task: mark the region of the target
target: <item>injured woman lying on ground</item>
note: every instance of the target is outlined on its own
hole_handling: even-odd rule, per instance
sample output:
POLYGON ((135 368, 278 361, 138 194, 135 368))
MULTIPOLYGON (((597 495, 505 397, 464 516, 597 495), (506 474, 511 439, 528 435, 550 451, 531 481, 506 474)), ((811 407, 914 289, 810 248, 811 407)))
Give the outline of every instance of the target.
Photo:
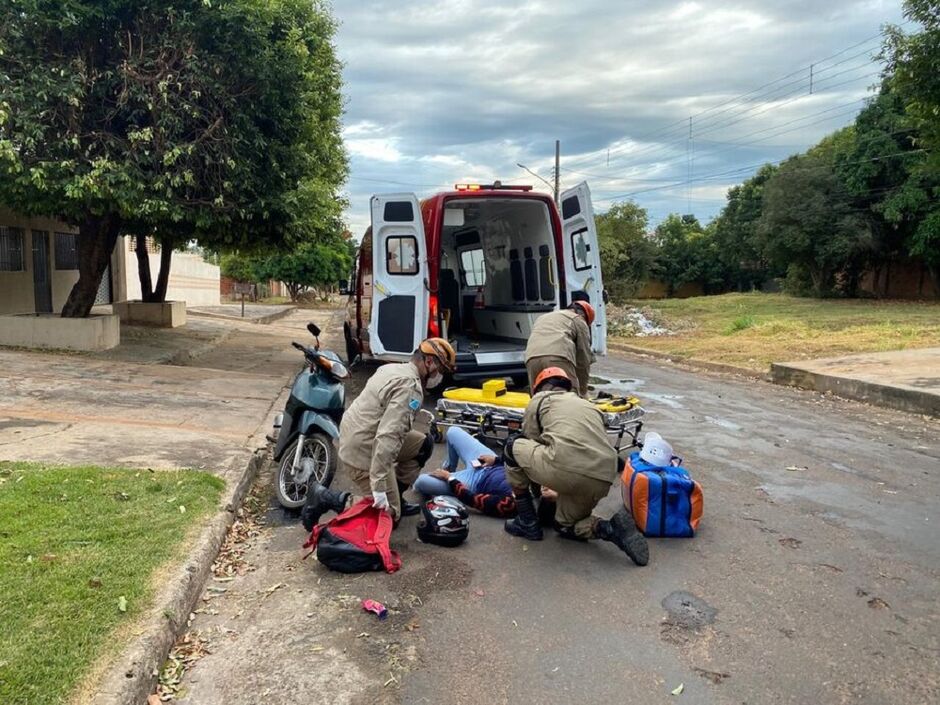
MULTIPOLYGON (((414 490, 427 497, 438 495, 454 495, 466 505, 486 515, 502 518, 510 518, 516 516, 516 506, 511 487, 507 482, 503 462, 493 451, 459 427, 450 427, 446 434, 447 458, 442 468, 420 475, 414 483, 414 490), (462 461, 463 469, 457 469, 462 461)), ((539 511, 543 525, 552 526, 554 519, 554 492, 543 487, 539 511)))

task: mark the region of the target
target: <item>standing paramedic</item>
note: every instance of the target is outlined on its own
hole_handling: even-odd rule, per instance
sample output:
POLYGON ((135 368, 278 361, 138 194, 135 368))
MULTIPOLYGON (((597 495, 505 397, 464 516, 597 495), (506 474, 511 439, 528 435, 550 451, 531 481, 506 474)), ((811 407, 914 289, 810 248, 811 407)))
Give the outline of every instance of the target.
POLYGON ((535 380, 542 371, 551 367, 564 369, 576 392, 583 397, 587 395, 591 364, 593 360, 590 329, 595 317, 594 309, 588 301, 579 300, 573 302, 569 308, 550 312, 540 316, 532 327, 525 353, 525 361, 531 394, 535 393, 535 380))
MULTIPOLYGON (((428 338, 421 343, 409 362, 384 365, 376 371, 344 415, 340 430, 339 459, 360 494, 373 497, 373 506, 388 511, 396 523, 402 515, 402 492, 410 486, 431 454, 433 443, 431 437, 412 428, 416 412, 421 408, 425 390, 442 384, 444 372, 454 372, 457 357, 452 346, 443 338, 428 338)), ((313 482, 309 485, 302 517, 305 527, 312 528, 327 510, 342 511, 351 500, 349 492, 340 493, 313 482)))
POLYGON ((512 487, 518 516, 505 523, 506 532, 530 540, 541 540, 543 535, 529 487, 532 483, 550 487, 557 493, 555 516, 556 528, 562 537, 584 541, 595 538, 613 542, 637 565, 646 565, 649 557, 647 541, 637 529, 632 516, 622 506, 612 518, 604 520, 592 515, 596 505, 607 495, 621 468, 621 461, 609 443, 601 412, 592 404, 572 392, 572 383, 566 372, 559 368, 549 368, 540 373, 534 384, 534 395, 524 411, 522 434, 507 441, 503 455, 506 465, 506 478, 512 487))

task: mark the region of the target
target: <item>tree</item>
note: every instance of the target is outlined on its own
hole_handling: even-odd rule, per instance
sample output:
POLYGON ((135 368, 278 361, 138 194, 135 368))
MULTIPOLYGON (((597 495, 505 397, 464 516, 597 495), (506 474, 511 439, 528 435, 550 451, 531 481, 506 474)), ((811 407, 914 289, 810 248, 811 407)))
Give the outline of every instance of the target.
POLYGON ((864 265, 875 273, 876 284, 884 270, 884 290, 888 288, 887 276, 891 262, 903 257, 921 257, 929 267, 940 264, 940 259, 931 258, 932 252, 940 250, 940 240, 931 247, 930 223, 932 214, 940 211, 935 195, 939 181, 925 167, 927 160, 926 152, 915 147, 918 134, 905 112, 904 103, 890 80, 885 80, 877 96, 858 114, 849 139, 834 154, 834 168, 852 198, 854 205, 866 220, 873 236, 872 257, 864 265))
POLYGON ((341 280, 347 278, 353 261, 348 249, 342 241, 335 240, 331 242, 316 242, 304 243, 293 251, 268 257, 260 265, 260 271, 265 274, 265 278, 284 282, 287 286, 291 301, 296 301, 302 292, 311 288, 321 297, 324 289, 331 287, 341 280))
POLYGON ((694 216, 682 216, 670 213, 657 227, 654 234, 654 241, 658 248, 658 252, 655 269, 656 275, 666 284, 668 296, 672 296, 685 283, 699 281, 704 271, 703 264, 703 254, 707 245, 707 239, 701 225, 694 216))
POLYGON ((787 268, 789 288, 796 293, 811 293, 817 296, 829 296, 835 288, 836 276, 871 247, 870 233, 863 219, 853 209, 849 195, 833 170, 829 145, 812 148, 807 154, 789 158, 765 185, 763 200, 763 212, 756 229, 762 241, 764 254, 773 265, 787 268))
POLYGON ((760 168, 755 176, 728 190, 727 203, 712 224, 714 248, 720 263, 720 275, 722 288, 748 291, 759 286, 769 277, 783 275, 782 271, 773 271, 763 254, 757 232, 757 224, 761 215, 764 186, 776 171, 776 167, 768 164, 760 168))
MULTIPOLYGON (((318 0, 169 0, 154 4, 139 0, 70 0, 67 4, 36 0, 6 0, 0 14, 0 201, 24 213, 53 215, 78 226, 79 278, 63 309, 62 316, 87 316, 119 232, 156 236, 165 252, 156 286, 145 296, 163 298, 172 249, 194 239, 214 249, 284 245, 309 237, 321 221, 337 216, 342 205, 335 193, 347 170, 339 133, 340 69, 331 43, 334 21, 318 0)), ((141 274, 149 280, 149 262, 142 258, 141 274)))
POLYGON ((940 170, 940 5, 934 0, 905 0, 903 5, 905 17, 921 24, 923 31, 906 34, 897 27, 888 27, 884 53, 887 63, 885 74, 903 101, 912 126, 917 130, 918 136, 914 144, 928 151, 929 159, 927 167, 935 173, 940 170))
POLYGON ((656 247, 648 235, 648 218, 646 210, 632 202, 616 203, 605 213, 595 217, 600 249, 601 264, 606 288, 615 301, 634 295, 649 277, 655 263, 656 247))

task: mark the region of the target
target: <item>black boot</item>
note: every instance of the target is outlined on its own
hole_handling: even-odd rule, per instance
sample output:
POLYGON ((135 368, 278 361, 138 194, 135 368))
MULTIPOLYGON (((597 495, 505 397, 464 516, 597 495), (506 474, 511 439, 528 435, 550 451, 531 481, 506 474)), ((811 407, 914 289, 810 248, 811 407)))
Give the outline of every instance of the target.
POLYGON ((301 517, 303 525, 307 531, 311 531, 319 522, 322 515, 328 511, 332 510, 340 514, 345 508, 350 493, 332 490, 311 479, 308 484, 305 502, 301 512, 301 517))
POLYGON ((649 551, 647 541, 637 528, 632 516, 625 508, 621 508, 610 520, 598 520, 593 531, 597 538, 612 542, 628 555, 631 560, 638 566, 646 566, 649 559, 649 551))
POLYGON ((507 532, 515 536, 535 541, 543 540, 543 532, 535 509, 532 495, 528 491, 523 495, 515 495, 515 501, 517 509, 517 517, 506 521, 504 527, 507 532))

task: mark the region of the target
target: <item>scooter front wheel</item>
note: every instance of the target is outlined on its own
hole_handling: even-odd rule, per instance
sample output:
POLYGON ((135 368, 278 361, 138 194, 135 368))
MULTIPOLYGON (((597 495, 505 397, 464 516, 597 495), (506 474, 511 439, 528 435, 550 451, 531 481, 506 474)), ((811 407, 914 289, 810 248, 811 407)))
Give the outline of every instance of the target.
POLYGON ((337 465, 337 450, 331 437, 319 431, 315 431, 305 438, 300 459, 300 467, 294 470, 293 465, 299 438, 293 441, 285 450, 281 458, 275 488, 278 501, 283 507, 294 509, 302 507, 305 501, 308 481, 313 479, 325 486, 329 486, 333 479, 337 465))

